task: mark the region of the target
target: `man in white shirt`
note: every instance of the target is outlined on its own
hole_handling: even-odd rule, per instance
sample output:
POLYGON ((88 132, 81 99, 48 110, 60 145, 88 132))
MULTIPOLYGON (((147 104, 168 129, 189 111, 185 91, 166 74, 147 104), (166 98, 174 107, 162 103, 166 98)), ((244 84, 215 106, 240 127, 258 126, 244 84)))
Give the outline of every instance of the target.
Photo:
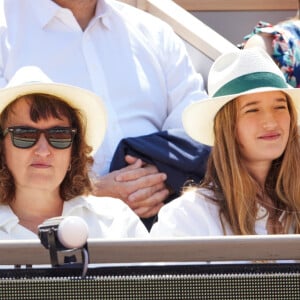
POLYGON ((134 157, 126 157, 128 166, 120 170, 109 173, 109 166, 116 147, 121 139, 127 137, 135 137, 165 130, 182 127, 181 120, 181 112, 188 103, 206 97, 201 75, 196 73, 188 56, 184 44, 168 25, 156 18, 142 11, 123 3, 111 0, 0 0, 0 83, 3 87, 18 68, 28 65, 38 65, 53 80, 79 86, 91 90, 101 96, 106 105, 108 113, 108 128, 104 142, 95 155, 95 173, 99 175, 95 181, 95 194, 99 196, 110 196, 122 199, 143 219, 156 215, 170 193, 165 184, 166 174, 159 172, 156 166, 147 164, 134 157))

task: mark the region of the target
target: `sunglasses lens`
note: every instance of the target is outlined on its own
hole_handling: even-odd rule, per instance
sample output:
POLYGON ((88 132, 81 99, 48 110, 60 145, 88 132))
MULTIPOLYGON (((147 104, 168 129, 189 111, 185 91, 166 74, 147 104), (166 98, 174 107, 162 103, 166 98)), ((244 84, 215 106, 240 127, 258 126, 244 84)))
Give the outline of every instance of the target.
POLYGON ((71 146, 73 138, 73 136, 72 129, 68 128, 53 128, 48 130, 47 131, 47 139, 51 146, 58 149, 65 149, 71 146))
POLYGON ((44 133, 47 140, 49 144, 53 147, 57 149, 64 149, 69 148, 72 144, 73 138, 77 130, 67 127, 59 127, 42 130, 37 129, 29 127, 19 127, 15 126, 17 127, 12 127, 5 131, 4 136, 10 131, 13 143, 15 147, 26 149, 31 147, 35 145, 39 139, 42 132, 44 133))
POLYGON ((38 135, 37 130, 36 130, 32 128, 16 128, 13 133, 13 143, 16 147, 21 148, 29 148, 33 146, 36 142, 38 138, 38 135))

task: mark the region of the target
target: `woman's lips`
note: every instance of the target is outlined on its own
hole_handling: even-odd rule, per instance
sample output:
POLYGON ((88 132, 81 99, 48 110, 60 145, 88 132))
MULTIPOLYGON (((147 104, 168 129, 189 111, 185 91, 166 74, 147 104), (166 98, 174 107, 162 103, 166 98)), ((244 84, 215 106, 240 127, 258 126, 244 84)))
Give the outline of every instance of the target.
POLYGON ((278 133, 267 133, 269 134, 265 134, 259 137, 259 139, 268 140, 274 140, 279 138, 280 136, 280 134, 278 133))

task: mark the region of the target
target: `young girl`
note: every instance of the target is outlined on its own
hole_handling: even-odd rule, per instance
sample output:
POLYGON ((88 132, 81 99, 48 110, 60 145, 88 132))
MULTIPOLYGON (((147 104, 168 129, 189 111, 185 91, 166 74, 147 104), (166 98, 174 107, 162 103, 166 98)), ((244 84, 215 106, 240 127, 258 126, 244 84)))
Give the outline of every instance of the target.
POLYGON ((184 111, 183 122, 185 129, 189 135, 198 141, 213 146, 204 180, 199 187, 186 192, 179 198, 163 207, 158 216, 158 221, 151 230, 151 236, 190 236, 295 233, 300 233, 300 186, 298 182, 300 175, 300 148, 297 123, 297 110, 300 106, 300 89, 294 89, 289 87, 279 69, 267 53, 259 48, 250 48, 223 55, 216 60, 211 69, 208 79, 208 87, 210 99, 193 103, 184 111))

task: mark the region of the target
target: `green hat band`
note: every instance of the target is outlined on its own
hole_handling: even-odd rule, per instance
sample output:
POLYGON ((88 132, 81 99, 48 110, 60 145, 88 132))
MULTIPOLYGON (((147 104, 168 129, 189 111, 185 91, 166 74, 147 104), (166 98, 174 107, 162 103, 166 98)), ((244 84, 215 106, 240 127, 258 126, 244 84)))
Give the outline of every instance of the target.
POLYGON ((238 77, 221 87, 213 96, 214 97, 226 96, 229 95, 238 94, 262 87, 275 88, 288 88, 287 84, 282 77, 273 73, 269 72, 257 72, 248 74, 238 77))

